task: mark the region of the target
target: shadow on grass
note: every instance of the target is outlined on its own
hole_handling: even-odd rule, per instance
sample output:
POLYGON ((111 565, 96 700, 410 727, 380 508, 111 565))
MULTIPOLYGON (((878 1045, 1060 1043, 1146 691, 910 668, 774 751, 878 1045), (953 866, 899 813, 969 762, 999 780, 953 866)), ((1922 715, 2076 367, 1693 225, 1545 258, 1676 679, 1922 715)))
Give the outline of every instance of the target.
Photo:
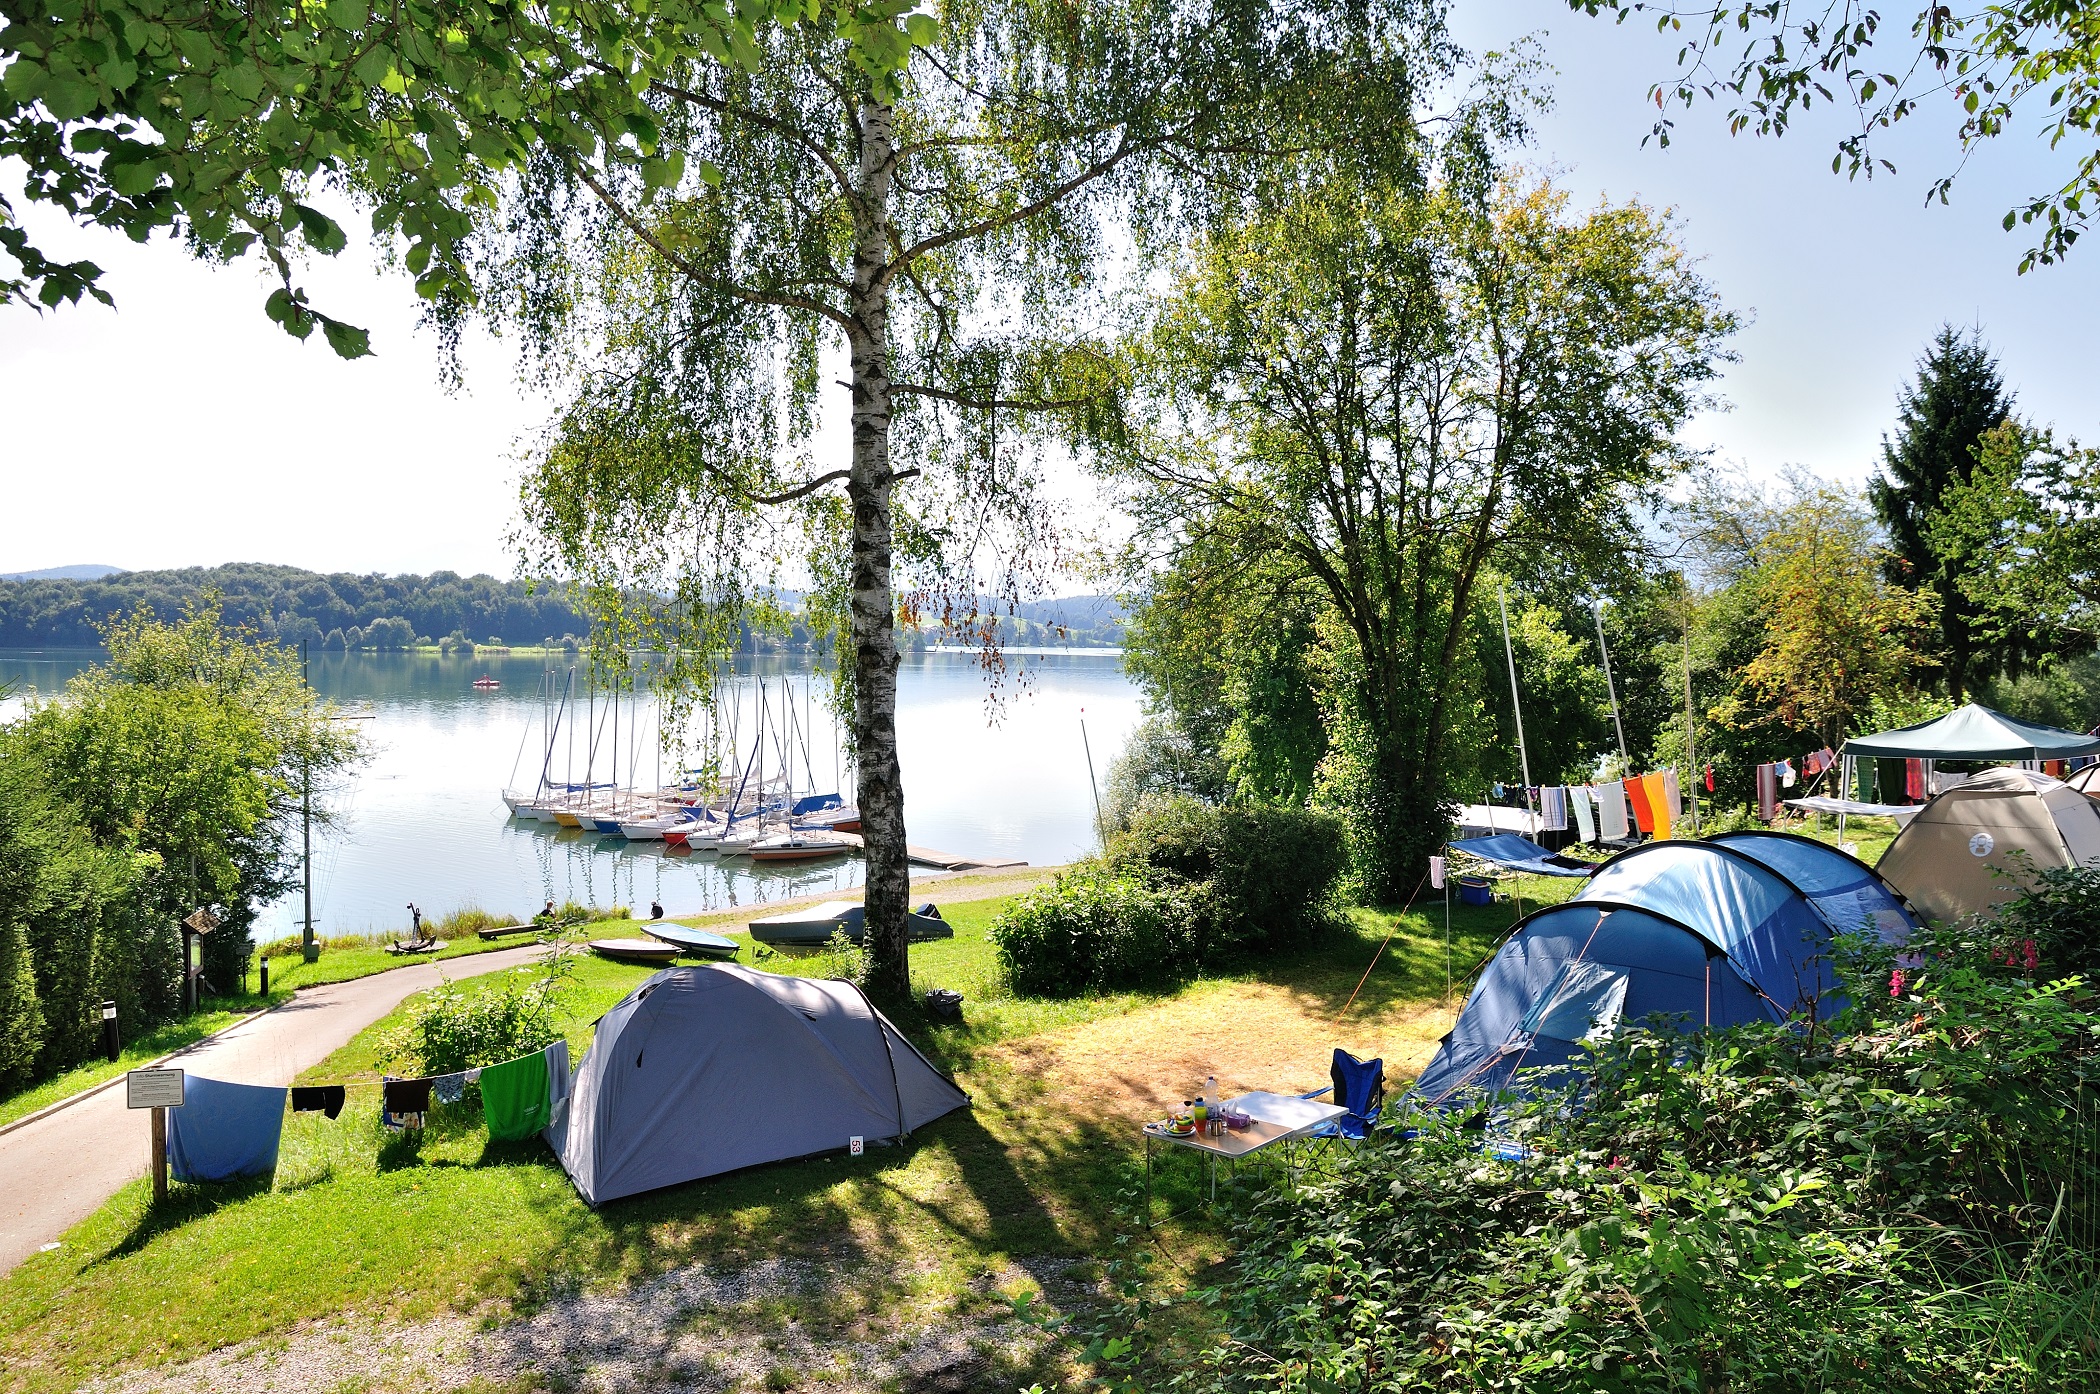
POLYGON ((268 1193, 273 1181, 268 1175, 217 1182, 184 1183, 171 1181, 166 1199, 149 1203, 144 1212, 116 1244, 84 1267, 119 1260, 141 1251, 158 1238, 211 1215, 268 1193))

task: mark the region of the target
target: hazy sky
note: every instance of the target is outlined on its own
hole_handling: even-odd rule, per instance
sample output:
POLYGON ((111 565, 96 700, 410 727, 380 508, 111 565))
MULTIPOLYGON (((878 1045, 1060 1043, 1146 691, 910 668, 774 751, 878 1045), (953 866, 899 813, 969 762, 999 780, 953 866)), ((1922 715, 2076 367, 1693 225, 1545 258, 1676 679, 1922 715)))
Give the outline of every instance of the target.
MULTIPOLYGON (((100 233, 65 233, 63 249, 105 265, 119 308, 72 308, 46 315, 0 308, 0 572, 93 561, 136 569, 248 560, 357 571, 510 571, 518 441, 544 422, 549 406, 516 390, 502 346, 475 348, 468 394, 448 397, 438 385, 435 344, 416 332, 413 291, 364 259, 315 264, 306 275, 318 303, 373 329, 378 358, 343 364, 319 340, 295 343, 261 315, 267 285, 253 266, 210 270, 165 243, 143 248, 100 233)), ((1886 148, 1900 174, 1857 184, 1829 172, 1836 121, 1812 121, 1780 142, 1726 137, 1716 107, 1684 114, 1668 151, 1641 144, 1654 116, 1646 88, 1668 73, 1676 46, 1641 27, 1583 18, 1548 0, 1463 0, 1455 19, 1463 42, 1480 49, 1542 31, 1558 97, 1525 159, 1556 174, 1583 201, 1636 198, 1677 211, 1683 237, 1729 305, 1748 319, 1723 389, 1734 409, 1695 420, 1685 439, 1764 475, 1794 464, 1854 482, 1870 471, 1900 383, 1939 322, 1981 323, 2027 415, 2088 438, 2097 433, 2089 327, 2100 284, 2100 238, 2074 254, 2071 265, 2015 275, 2024 240, 1999 228, 2003 211, 2061 167, 2024 131, 1975 157, 1946 208, 1923 206, 1925 187, 1957 160, 1950 114, 1930 113, 1886 148)))

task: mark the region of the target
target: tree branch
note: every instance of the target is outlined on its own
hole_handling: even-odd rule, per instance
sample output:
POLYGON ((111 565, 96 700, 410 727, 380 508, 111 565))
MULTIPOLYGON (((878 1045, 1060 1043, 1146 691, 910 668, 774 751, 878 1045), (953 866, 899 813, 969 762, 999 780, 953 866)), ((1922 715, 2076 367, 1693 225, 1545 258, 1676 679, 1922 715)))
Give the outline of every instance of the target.
MULTIPOLYGON (((725 116, 746 121, 772 132, 799 146, 824 165, 849 201, 855 201, 852 182, 826 149, 790 125, 747 108, 734 106, 725 101, 657 79, 650 82, 651 89, 725 116)), ((601 63, 596 65, 616 75, 618 70, 601 63)))
POLYGON ((675 268, 695 282, 746 303, 804 310, 831 320, 850 334, 858 328, 852 317, 819 301, 777 293, 749 290, 710 276, 669 247, 629 209, 611 194, 597 178, 578 161, 572 161, 572 167, 579 178, 618 220, 675 268))
POLYGON ((835 470, 822 475, 777 495, 761 495, 744 493, 746 500, 752 503, 769 506, 789 502, 807 496, 827 484, 850 478, 850 470, 835 470))
POLYGON ((1126 132, 1115 152, 1055 186, 1036 200, 1006 212, 926 238, 901 252, 891 263, 893 267, 905 266, 922 255, 962 241, 970 240, 1033 217, 1053 206, 1069 194, 1107 175, 1138 152, 1139 147, 1131 143, 1126 132))
MULTIPOLYGON (((938 399, 968 408, 982 410, 1048 411, 1075 408, 1096 400, 1090 396, 1065 399, 1037 400, 974 397, 945 389, 901 382, 891 382, 891 392, 938 399)), ((840 386, 852 386, 841 381, 840 386)))

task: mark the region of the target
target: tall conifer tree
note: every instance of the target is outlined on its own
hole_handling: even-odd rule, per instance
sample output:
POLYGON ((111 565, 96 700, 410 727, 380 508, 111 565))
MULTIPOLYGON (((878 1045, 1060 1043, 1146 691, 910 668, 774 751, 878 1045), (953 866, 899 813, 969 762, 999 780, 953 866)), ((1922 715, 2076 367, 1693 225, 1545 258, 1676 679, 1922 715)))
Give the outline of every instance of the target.
POLYGON ((1936 541, 1929 524, 1949 488, 1968 483, 1975 470, 1981 437, 2010 417, 2014 400, 1980 335, 1943 324, 1919 364, 1915 383, 1900 390, 1896 436, 1883 439, 1883 471, 1869 481, 1869 494, 1877 514, 1889 530, 1892 554, 1887 565, 1888 580, 1935 594, 1939 604, 1940 655, 1951 696, 1962 702, 1974 686, 2002 672, 2015 672, 2030 655, 2016 637, 1992 644, 1977 631, 1982 610, 1962 592, 1961 579, 1978 565, 1974 554, 1942 536, 1936 541))

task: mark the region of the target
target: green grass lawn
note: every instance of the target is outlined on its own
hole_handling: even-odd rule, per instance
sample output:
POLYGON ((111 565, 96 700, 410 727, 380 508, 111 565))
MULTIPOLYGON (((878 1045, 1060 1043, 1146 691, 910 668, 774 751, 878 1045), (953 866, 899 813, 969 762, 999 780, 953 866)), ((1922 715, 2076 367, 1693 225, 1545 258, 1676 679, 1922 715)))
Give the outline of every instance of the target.
MULTIPOLYGON (((805 1258, 855 1279, 827 1293, 782 1296, 789 1316, 816 1324, 933 1322, 984 1298, 981 1277, 1015 1257, 1098 1254, 1118 1232, 1118 1198, 1142 1181, 1142 1149, 1125 1121, 1103 1117, 1015 1062, 1000 1047, 1198 993, 1228 998, 1240 982, 1280 983, 1323 1012, 1337 1012, 1374 958, 1357 1015, 1443 998, 1442 902, 1405 912, 1359 910, 1347 930, 1314 949, 1170 991, 1057 1001, 1015 999, 1001 989, 986 931, 1003 900, 944 906, 957 938, 913 948, 914 980, 967 994, 965 1023, 932 1023, 911 1014, 899 1022, 973 1094, 974 1106, 929 1125, 903 1146, 757 1168, 591 1209, 581 1203, 544 1143, 492 1143, 474 1110, 438 1111, 423 1135, 387 1134, 377 1123, 379 1058, 404 1013, 380 1021, 304 1078, 351 1085, 351 1102, 339 1120, 292 1114, 273 1179, 174 1188, 158 1209, 142 1180, 67 1235, 62 1249, 33 1257, 0 1282, 0 1359, 17 1389, 48 1390, 286 1332, 300 1323, 356 1317, 383 1322, 478 1310, 490 1321, 533 1310, 553 1294, 617 1283, 700 1261, 729 1268, 767 1257, 805 1258)), ((579 1056, 597 1018, 650 971, 585 957, 576 962, 565 1005, 566 1033, 579 1056)), ((1454 906, 1453 941, 1460 972, 1491 950, 1519 908, 1507 901, 1480 910, 1454 906)), ((1200 1218, 1168 1233, 1197 1259, 1216 1249, 1200 1218)), ((1525 907, 1566 894, 1571 882, 1525 881, 1525 907)), ((1167 1180, 1168 1200, 1194 1201, 1192 1173, 1167 1180)), ((468 991, 494 990, 507 974, 467 983, 468 991)), ((758 966, 793 972, 798 961, 771 958, 758 966)))

